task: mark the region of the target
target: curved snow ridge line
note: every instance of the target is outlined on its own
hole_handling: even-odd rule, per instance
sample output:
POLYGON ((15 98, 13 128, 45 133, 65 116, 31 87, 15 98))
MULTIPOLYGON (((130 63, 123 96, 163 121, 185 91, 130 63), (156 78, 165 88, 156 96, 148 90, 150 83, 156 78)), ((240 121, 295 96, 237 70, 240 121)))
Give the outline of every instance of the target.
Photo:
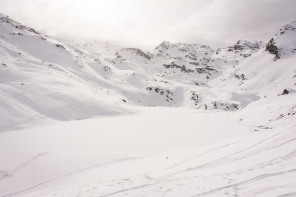
POLYGON ((264 148, 269 150, 272 149, 277 148, 283 145, 285 145, 296 140, 296 136, 295 138, 293 138, 287 141, 281 143, 277 145, 270 148, 264 148))
MULTIPOLYGON (((285 145, 296 140, 296 138, 283 142, 275 146, 272 146, 267 148, 263 148, 258 150, 252 151, 248 153, 247 151, 263 143, 273 139, 273 138, 281 136, 281 137, 287 135, 287 133, 284 133, 278 132, 270 136, 266 137, 266 135, 260 137, 256 139, 258 141, 246 148, 237 151, 221 158, 217 159, 213 161, 210 161, 204 164, 200 165, 196 167, 188 168, 184 170, 176 172, 167 175, 165 176, 170 176, 186 172, 187 171, 199 170, 201 169, 210 167, 224 164, 233 161, 235 161, 247 158, 248 156, 252 156, 261 153, 262 151, 266 151, 272 149, 285 145), (242 153, 243 155, 239 155, 242 153)), ((236 142, 240 142, 245 140, 243 139, 242 139, 235 142, 222 146, 218 147, 214 150, 222 149, 228 146, 230 146, 236 144, 236 142)), ((212 152, 211 149, 208 153, 212 152)), ((280 138, 276 138, 277 141, 280 138)), ((200 155, 195 157, 198 158, 200 155)), ((292 155, 293 157, 293 154, 289 155, 291 156, 292 155)), ((203 153, 201 155, 205 155, 203 153)), ((178 164, 181 165, 183 164, 178 164)))
MULTIPOLYGON (((210 167, 216 165, 217 165, 226 160, 230 157, 244 151, 257 145, 264 141, 260 139, 263 137, 265 137, 266 136, 261 136, 258 138, 255 139, 257 140, 261 140, 260 142, 259 142, 254 145, 250 146, 247 148, 236 152, 232 153, 231 154, 215 160, 214 161, 210 161, 208 162, 195 167, 189 168, 183 170, 168 174, 164 177, 167 177, 182 173, 186 172, 187 171, 198 170, 206 167, 210 167)), ((222 145, 213 149, 200 154, 192 158, 185 161, 183 162, 189 162, 192 160, 198 159, 200 157, 220 149, 224 150, 223 149, 223 148, 230 147, 233 145, 237 144, 244 141, 249 138, 243 138, 228 144, 222 145)), ((169 168, 161 170, 162 171, 168 170, 175 167, 182 165, 182 163, 180 162, 175 165, 169 168)), ((275 134, 278 135, 279 133, 275 134)), ((148 172, 147 174, 149 174, 148 172)))
MULTIPOLYGON (((216 166, 220 164, 226 163, 235 160, 243 159, 246 157, 241 157, 237 156, 238 158, 232 157, 236 155, 237 155, 246 151, 248 151, 256 146, 257 146, 275 137, 281 133, 278 133, 270 137, 268 137, 247 147, 236 152, 232 153, 228 155, 213 161, 211 161, 209 162, 196 167, 186 169, 186 171, 199 170, 206 167, 216 166)), ((183 171, 179 171, 181 172, 178 172, 175 174, 185 172, 183 171)), ((253 154, 259 154, 254 151, 253 154)), ((291 142, 291 140, 290 139, 287 143, 291 142)), ((282 145, 286 144, 284 143, 280 144, 282 145)), ((258 151, 261 151, 265 149, 262 149, 258 151)))
POLYGON ((292 192, 294 193, 289 193, 278 196, 279 197, 295 197, 296 196, 296 192, 292 192))
POLYGON ((49 153, 39 153, 35 155, 35 156, 24 162, 18 166, 13 170, 12 169, 11 174, 13 174, 29 165, 36 160, 48 154, 49 153))
POLYGON ((232 157, 236 155, 246 151, 260 144, 266 140, 263 140, 253 145, 249 146, 246 148, 240 150, 236 152, 230 154, 223 157, 198 166, 196 167, 189 168, 183 171, 176 172, 175 174, 182 173, 185 171, 191 171, 198 170, 209 167, 214 166, 220 165, 230 160, 231 161, 233 161, 232 157))
POLYGON ((10 172, 4 170, 0 170, 0 181, 6 178, 12 177, 16 172, 26 167, 36 160, 45 155, 49 153, 39 153, 37 154, 33 157, 21 164, 14 169, 10 172))
MULTIPOLYGON (((260 154, 264 151, 266 151, 277 148, 281 146, 286 145, 296 140, 296 138, 294 138, 290 140, 284 142, 279 145, 273 147, 265 148, 253 151, 252 152, 246 153, 243 155, 239 155, 235 157, 231 158, 231 155, 230 158, 226 158, 219 160, 217 160, 213 162, 207 163, 210 164, 204 167, 209 167, 214 166, 221 165, 234 161, 236 161, 248 158, 252 156, 254 156, 260 154)), ((276 158, 277 159, 284 158, 288 156, 290 157, 295 155, 295 150, 289 154, 282 157, 276 158)), ((189 169, 187 170, 192 170, 190 169, 189 169)))
MULTIPOLYGON (((215 189, 213 190, 196 195, 195 195, 191 197, 206 195, 211 193, 218 192, 221 190, 237 186, 246 184, 252 182, 260 180, 266 178, 274 176, 276 176, 293 172, 296 172, 296 169, 291 169, 291 170, 273 173, 268 174, 264 174, 245 181, 243 181, 239 183, 233 184, 215 189)), ((201 176, 193 176, 191 177, 180 178, 163 181, 147 184, 145 184, 129 188, 117 191, 107 194, 101 196, 99 197, 103 197, 112 196, 121 193, 133 190, 135 190, 152 186, 162 184, 164 183, 177 181, 187 179, 193 179, 201 176)))
POLYGON ((271 166, 269 165, 272 164, 278 163, 284 160, 288 160, 295 157, 296 155, 296 149, 291 152, 283 156, 275 158, 271 160, 261 163, 251 166, 245 169, 240 169, 236 171, 235 171, 232 173, 238 174, 248 171, 249 169, 253 169, 257 168, 255 169, 263 168, 267 166, 271 166))
MULTIPOLYGON (((184 161, 180 161, 172 166, 168 167, 169 168, 161 169, 156 171, 152 171, 145 174, 148 175, 152 173, 169 170, 175 168, 179 166, 181 166, 188 162, 194 161, 194 160, 198 159, 198 158, 211 153, 211 152, 215 152, 217 150, 223 149, 223 148, 231 146, 235 144, 237 144, 245 140, 245 136, 244 138, 240 138, 239 140, 229 143, 221 145, 222 146, 215 147, 212 149, 208 150, 193 157, 185 160, 184 161)), ((172 175, 178 174, 184 171, 179 171, 177 172, 171 173, 164 176, 165 177, 174 176, 172 175)))
POLYGON ((180 162, 175 164, 172 166, 168 168, 162 170, 160 171, 167 170, 168 170, 179 166, 192 161, 198 159, 198 158, 215 151, 221 149, 222 149, 241 142, 245 140, 244 138, 237 141, 234 141, 234 142, 222 145, 218 147, 216 147, 205 152, 191 158, 180 162))
MULTIPOLYGON (((257 189, 260 191, 253 192, 249 193, 251 192, 248 192, 248 195, 245 196, 260 196, 265 194, 263 193, 269 192, 269 193, 273 191, 275 191, 279 189, 292 188, 296 188, 296 184, 291 184, 287 185, 284 185, 274 186, 267 188, 257 189)), ((288 194, 289 194, 290 195, 294 193, 287 193, 287 194, 283 194, 279 196, 276 197, 284 196, 288 194)), ((295 197, 295 195, 292 196, 295 197)))
POLYGON ((295 173, 296 171, 296 169, 290 169, 292 170, 278 172, 266 174, 263 174, 247 180, 237 183, 229 185, 228 185, 214 189, 209 191, 192 196, 190 197, 195 197, 209 195, 214 193, 219 192, 222 190, 226 189, 243 185, 263 179, 267 178, 281 175, 289 173, 295 173))
POLYGON ((100 167, 103 167, 110 164, 132 160, 142 158, 140 157, 131 157, 127 158, 119 159, 107 162, 100 164, 95 165, 87 168, 82 169, 72 172, 56 177, 48 180, 46 180, 33 186, 27 188, 10 194, 6 194, 6 195, 0 197, 11 197, 22 193, 25 192, 29 191, 47 183, 69 176, 86 171, 88 171, 88 170, 100 167))
POLYGON ((162 181, 152 183, 148 184, 144 184, 142 185, 136 186, 121 190, 113 192, 108 194, 104 194, 104 195, 98 197, 105 197, 114 195, 124 192, 128 191, 135 190, 148 187, 161 184, 171 182, 187 179, 191 179, 196 178, 201 176, 192 176, 194 177, 189 177, 174 179, 162 181))

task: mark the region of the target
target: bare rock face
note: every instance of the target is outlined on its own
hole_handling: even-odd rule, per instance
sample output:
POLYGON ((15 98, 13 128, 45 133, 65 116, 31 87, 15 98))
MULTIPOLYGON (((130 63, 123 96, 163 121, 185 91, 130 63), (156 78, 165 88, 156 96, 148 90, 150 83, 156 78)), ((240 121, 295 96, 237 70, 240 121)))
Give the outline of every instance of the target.
POLYGON ((264 43, 261 41, 256 41, 238 40, 234 45, 226 47, 227 48, 219 48, 217 49, 215 54, 219 57, 228 59, 229 60, 234 60, 239 62, 244 59, 251 56, 251 55, 255 53, 264 47, 265 43, 264 43))
POLYGON ((10 17, 0 13, 0 24, 6 23, 12 26, 16 29, 21 30, 23 30, 34 33, 35 34, 39 34, 39 32, 38 32, 34 29, 23 25, 20 23, 9 18, 10 17))
POLYGON ((135 48, 123 48, 117 52, 116 55, 116 56, 120 58, 120 57, 124 57, 128 55, 128 54, 141 57, 147 60, 150 60, 152 58, 152 54, 146 53, 141 50, 142 49, 135 48))
POLYGON ((288 57, 295 54, 296 52, 296 21, 294 21, 289 24, 282 27, 278 33, 270 40, 266 46, 266 51, 267 51, 271 54, 275 55, 274 61, 275 60, 276 61, 282 58, 283 57, 288 57))
POLYGON ((274 61, 275 60, 281 59, 280 58, 280 53, 278 47, 275 45, 273 37, 268 43, 266 46, 266 51, 267 51, 272 54, 275 55, 274 61))
POLYGON ((284 89, 282 93, 282 95, 290 94, 288 93, 290 92, 286 89, 284 89))

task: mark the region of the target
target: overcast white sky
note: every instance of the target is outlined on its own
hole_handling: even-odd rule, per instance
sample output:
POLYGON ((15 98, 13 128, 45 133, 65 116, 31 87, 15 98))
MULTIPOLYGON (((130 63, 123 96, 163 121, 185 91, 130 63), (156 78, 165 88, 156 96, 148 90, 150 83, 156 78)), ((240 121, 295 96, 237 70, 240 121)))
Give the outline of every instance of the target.
POLYGON ((128 47, 139 47, 151 49, 164 40, 175 42, 182 42, 208 44, 213 47, 218 47, 230 45, 240 39, 262 40, 267 41, 284 25, 296 19, 296 0, 0 0, 0 12, 10 16, 10 17, 34 28, 39 31, 60 39, 72 39, 78 41, 90 40, 95 39, 122 45, 128 47))

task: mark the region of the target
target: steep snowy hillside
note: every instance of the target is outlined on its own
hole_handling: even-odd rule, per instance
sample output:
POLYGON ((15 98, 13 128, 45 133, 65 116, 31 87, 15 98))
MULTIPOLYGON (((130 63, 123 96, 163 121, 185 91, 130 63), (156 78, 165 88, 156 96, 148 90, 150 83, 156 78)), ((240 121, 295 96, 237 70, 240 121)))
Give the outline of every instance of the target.
POLYGON ((266 46, 266 47, 256 53, 238 65, 234 71, 234 73, 230 73, 230 77, 220 86, 233 86, 236 82, 237 86, 233 90, 240 91, 259 96, 260 98, 275 97, 282 94, 294 93, 296 89, 296 70, 294 49, 296 49, 296 44, 295 39, 296 33, 295 29, 296 27, 296 23, 293 22, 285 26, 280 31, 280 33, 276 34, 266 46), (275 46, 278 50, 278 54, 274 54, 270 49, 270 42, 274 42, 275 46))
POLYGON ((268 43, 265 50, 274 55, 275 55, 274 59, 275 61, 283 57, 293 56, 296 52, 295 46, 296 46, 295 34, 296 30, 296 21, 293 22, 287 25, 280 29, 280 32, 275 35, 268 43))
POLYGON ((0 135, 0 197, 12 196, 41 197, 57 196, 66 197, 79 196, 83 197, 104 196, 147 196, 151 197, 160 196, 237 196, 295 196, 296 180, 295 181, 296 149, 295 118, 296 114, 295 97, 292 93, 272 99, 267 98, 251 104, 237 114, 237 112, 199 112, 195 110, 183 109, 155 108, 145 109, 136 115, 65 122, 57 124, 18 131, 5 132, 0 135))
POLYGON ((0 113, 4 118, 0 125, 2 131, 24 126, 27 122, 80 119, 103 115, 111 115, 134 112, 134 106, 185 106, 205 110, 238 110, 259 99, 280 94, 286 89, 290 92, 294 92, 296 70, 294 62, 295 58, 294 51, 295 22, 285 26, 265 47, 264 42, 240 40, 232 46, 215 50, 208 46, 196 44, 187 44, 164 42, 157 46, 153 53, 145 52, 139 49, 131 48, 125 48, 117 50, 114 46, 91 43, 83 45, 73 45, 62 43, 52 38, 43 35, 31 28, 26 27, 12 20, 8 16, 1 15, 0 39, 1 67, 1 95, 2 99, 0 113), (273 61, 274 52, 270 48, 277 49, 278 53, 273 61))
POLYGON ((62 42, 42 34, 11 19, 7 16, 0 14, 0 191, 0 197, 23 196, 29 197, 118 196, 186 196, 296 196, 296 167, 296 41, 296 21, 286 25, 266 44, 260 41, 252 41, 240 40, 231 46, 215 50, 207 45, 163 42, 152 52, 146 52, 136 48, 119 48, 110 44, 95 42, 84 44, 74 44, 70 42, 62 42))
POLYGON ((130 112, 130 110, 121 105, 122 101, 115 96, 110 96, 113 85, 104 78, 105 76, 98 73, 104 73, 108 63, 101 65, 94 55, 83 56, 83 52, 73 47, 68 47, 58 41, 46 36, 40 34, 33 29, 24 26, 10 19, 6 16, 1 15, 0 22, 0 44, 1 66, 0 78, 1 80, 1 104, 0 113, 2 118, 0 126, 1 131, 14 128, 30 122, 45 120, 66 120, 87 118, 99 115, 112 115, 130 112), (84 57, 84 61, 80 60, 84 57))

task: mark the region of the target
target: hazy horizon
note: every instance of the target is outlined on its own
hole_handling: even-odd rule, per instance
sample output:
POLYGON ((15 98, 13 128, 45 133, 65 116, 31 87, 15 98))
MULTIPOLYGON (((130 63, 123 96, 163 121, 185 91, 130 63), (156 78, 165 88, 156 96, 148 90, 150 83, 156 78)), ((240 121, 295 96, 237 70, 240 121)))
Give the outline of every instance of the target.
POLYGON ((43 33, 59 39, 83 42, 94 40, 111 43, 124 47, 139 47, 148 50, 152 49, 163 41, 207 44, 215 48, 231 45, 240 39, 268 41, 282 26, 296 19, 295 14, 296 1, 290 0, 264 0, 258 1, 252 0, 248 1, 236 0, 163 0, 159 1, 155 0, 101 0, 97 1, 93 0, 65 0, 61 2, 57 0, 26 0, 26 2, 18 0, 0 0, 1 5, 0 12, 24 24, 32 27, 43 33))

